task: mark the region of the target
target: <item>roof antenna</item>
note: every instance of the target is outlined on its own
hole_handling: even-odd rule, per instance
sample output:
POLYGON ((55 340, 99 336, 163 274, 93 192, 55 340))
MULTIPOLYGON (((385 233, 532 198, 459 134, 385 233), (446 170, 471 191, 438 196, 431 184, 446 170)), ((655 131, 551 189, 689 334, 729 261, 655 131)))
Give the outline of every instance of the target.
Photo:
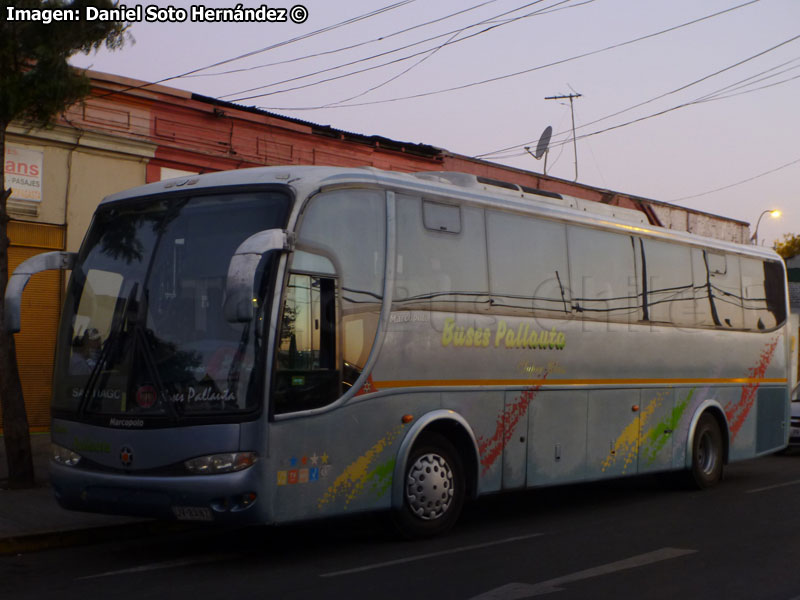
POLYGON ((582 97, 582 94, 576 92, 570 94, 545 97, 545 100, 550 100, 569 99, 571 112, 572 122, 573 143, 575 164, 575 180, 577 183, 578 177, 578 168, 577 147, 575 133, 575 128, 574 111, 573 100, 582 97))

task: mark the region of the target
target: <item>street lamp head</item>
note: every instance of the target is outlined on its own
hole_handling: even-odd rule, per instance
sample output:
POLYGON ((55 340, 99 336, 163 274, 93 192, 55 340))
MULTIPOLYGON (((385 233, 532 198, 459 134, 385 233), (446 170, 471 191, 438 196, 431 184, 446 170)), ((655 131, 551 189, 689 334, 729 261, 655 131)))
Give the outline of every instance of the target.
POLYGON ((758 230, 761 220, 764 215, 769 214, 773 218, 777 218, 781 216, 781 211, 777 209, 769 209, 764 211, 759 215, 754 232, 750 239, 751 243, 758 245, 758 230))

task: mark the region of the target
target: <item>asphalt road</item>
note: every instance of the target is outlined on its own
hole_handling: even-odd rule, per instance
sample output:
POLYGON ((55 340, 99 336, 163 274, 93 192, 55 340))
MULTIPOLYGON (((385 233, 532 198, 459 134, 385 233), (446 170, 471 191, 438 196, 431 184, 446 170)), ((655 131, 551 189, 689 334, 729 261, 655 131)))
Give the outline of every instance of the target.
POLYGON ((201 529, 109 543, 0 558, 0 599, 171 599, 310 599, 339 598, 505 600, 543 596, 559 599, 641 598, 645 600, 706 598, 800 600, 800 452, 730 465, 722 485, 704 492, 676 489, 671 481, 649 477, 525 492, 488 498, 471 505, 458 527, 444 538, 420 542, 401 542, 386 532, 381 519, 374 516, 275 528, 261 527, 233 530, 201 529))

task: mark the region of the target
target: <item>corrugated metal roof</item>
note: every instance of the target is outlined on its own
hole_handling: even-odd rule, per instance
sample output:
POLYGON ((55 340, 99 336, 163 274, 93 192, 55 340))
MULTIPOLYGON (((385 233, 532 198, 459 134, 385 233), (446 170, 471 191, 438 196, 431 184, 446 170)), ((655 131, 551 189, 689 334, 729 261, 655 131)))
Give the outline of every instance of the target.
POLYGON ((253 106, 245 106, 197 94, 192 92, 192 99, 219 107, 233 109, 271 117, 309 127, 314 134, 383 148, 431 158, 440 156, 445 150, 430 145, 399 141, 376 135, 366 135, 342 130, 326 125, 322 125, 266 111, 253 106))
POLYGON ((565 180, 549 175, 545 176, 528 171, 451 152, 442 148, 426 144, 400 141, 376 135, 366 135, 347 131, 271 112, 252 106, 247 106, 194 93, 154 84, 144 84, 136 80, 89 70, 88 74, 95 79, 106 80, 122 85, 134 86, 137 90, 146 89, 179 96, 217 107, 243 111, 282 120, 309 128, 314 134, 372 146, 421 157, 442 160, 448 156, 494 167, 500 167, 505 170, 544 178, 554 181, 561 181, 606 195, 616 195, 623 196, 643 206, 649 205, 681 210, 686 213, 721 219, 745 227, 747 222, 684 207, 653 199, 596 187, 585 184, 565 180))

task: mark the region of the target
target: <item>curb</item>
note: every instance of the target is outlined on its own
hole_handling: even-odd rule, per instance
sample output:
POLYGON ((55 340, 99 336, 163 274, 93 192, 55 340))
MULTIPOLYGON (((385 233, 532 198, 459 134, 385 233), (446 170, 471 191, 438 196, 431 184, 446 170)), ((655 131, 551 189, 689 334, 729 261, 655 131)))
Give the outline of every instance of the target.
POLYGON ((93 527, 13 536, 0 539, 0 556, 16 555, 54 549, 108 542, 130 540, 156 534, 173 533, 179 533, 198 529, 198 525, 174 522, 150 521, 145 521, 93 527))

